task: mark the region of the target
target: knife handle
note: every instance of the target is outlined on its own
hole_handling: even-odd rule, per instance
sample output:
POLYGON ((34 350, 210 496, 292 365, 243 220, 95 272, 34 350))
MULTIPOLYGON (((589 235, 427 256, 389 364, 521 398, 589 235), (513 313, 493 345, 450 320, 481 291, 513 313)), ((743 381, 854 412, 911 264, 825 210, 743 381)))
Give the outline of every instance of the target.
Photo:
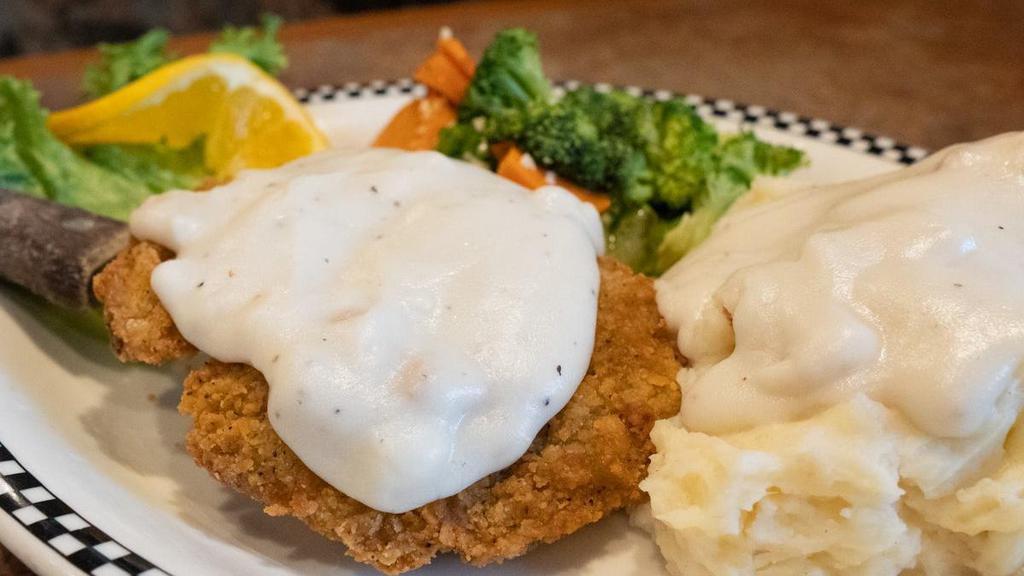
POLYGON ((22 286, 31 292, 54 304, 77 309, 88 307, 94 303, 91 287, 92 277, 124 247, 128 244, 130 237, 129 229, 124 223, 50 201, 0 189, 0 278, 22 286))

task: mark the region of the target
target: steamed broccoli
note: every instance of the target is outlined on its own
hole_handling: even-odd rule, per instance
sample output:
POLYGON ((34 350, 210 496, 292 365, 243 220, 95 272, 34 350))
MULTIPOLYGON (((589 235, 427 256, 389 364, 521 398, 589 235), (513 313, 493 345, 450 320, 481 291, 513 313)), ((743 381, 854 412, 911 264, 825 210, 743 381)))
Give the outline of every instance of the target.
POLYGON ((485 135, 470 123, 457 123, 441 130, 437 150, 445 155, 489 167, 493 164, 494 160, 491 156, 485 135))
POLYGON ((788 173, 804 163, 804 155, 798 150, 782 146, 774 146, 759 140, 751 133, 745 132, 724 140, 714 151, 704 191, 690 212, 685 213, 674 227, 667 231, 657 249, 657 264, 654 270, 659 273, 665 270, 702 241, 709 235, 715 222, 725 213, 735 200, 748 190, 755 177, 760 174, 777 175, 788 173))
POLYGON ((499 33, 485 51, 459 109, 459 119, 468 120, 479 116, 490 117, 510 109, 521 109, 532 103, 549 101, 551 91, 550 84, 543 73, 536 35, 523 29, 510 29, 499 33))
POLYGON ((632 121, 623 122, 620 118, 631 116, 632 110, 619 106, 616 96, 594 92, 592 97, 571 93, 555 103, 532 102, 515 109, 506 109, 482 119, 484 137, 491 142, 512 141, 529 154, 537 163, 580 185, 597 190, 619 190, 628 176, 637 172, 645 164, 631 131, 632 121))
POLYGON ((649 179, 652 190, 649 202, 676 211, 688 208, 706 187, 706 179, 712 167, 714 150, 719 138, 714 128, 706 123, 688 106, 680 100, 651 103, 650 108, 652 130, 644 151, 650 171, 649 179))
POLYGON ((612 142, 604 140, 598 128, 584 110, 573 106, 556 105, 527 112, 523 130, 512 139, 531 155, 538 164, 551 169, 585 187, 597 189, 606 189, 619 163, 617 149, 612 142))
POLYGON ((756 174, 781 174, 800 166, 804 155, 797 150, 765 143, 746 133, 721 140, 716 130, 682 100, 654 101, 617 90, 603 91, 585 87, 555 99, 541 68, 536 36, 519 29, 501 32, 488 47, 458 111, 460 122, 444 131, 438 149, 450 156, 493 164, 490 143, 513 142, 538 164, 577 184, 612 196, 611 209, 603 215, 609 252, 639 271, 657 276, 707 236, 713 224, 750 185, 756 174))

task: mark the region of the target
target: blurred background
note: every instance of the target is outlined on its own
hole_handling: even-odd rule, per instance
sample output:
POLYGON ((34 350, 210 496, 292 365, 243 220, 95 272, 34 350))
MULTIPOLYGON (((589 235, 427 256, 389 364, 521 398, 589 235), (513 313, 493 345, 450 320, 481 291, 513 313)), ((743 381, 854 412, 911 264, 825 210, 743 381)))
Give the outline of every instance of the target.
POLYGON ((276 12, 287 21, 281 36, 291 63, 280 77, 287 86, 313 88, 321 85, 409 77, 432 47, 440 27, 449 26, 474 56, 479 54, 499 29, 523 25, 539 34, 546 73, 553 78, 649 87, 733 99, 829 120, 930 149, 1024 127, 1024 65, 1024 0, 560 0, 0 0, 0 73, 32 79, 50 109, 82 102, 81 71, 97 57, 92 50, 65 50, 128 40, 158 25, 184 37, 172 40, 171 49, 183 55, 205 50, 210 38, 192 34, 214 32, 226 24, 254 24, 262 12, 276 12))
POLYGON ((164 27, 176 34, 181 34, 218 29, 225 24, 254 24, 262 12, 274 12, 291 22, 339 14, 351 14, 365 11, 392 9, 406 6, 451 3, 456 0, 131 0, 0 0, 0 57, 89 46, 99 42, 113 42, 133 39, 153 27, 164 27))

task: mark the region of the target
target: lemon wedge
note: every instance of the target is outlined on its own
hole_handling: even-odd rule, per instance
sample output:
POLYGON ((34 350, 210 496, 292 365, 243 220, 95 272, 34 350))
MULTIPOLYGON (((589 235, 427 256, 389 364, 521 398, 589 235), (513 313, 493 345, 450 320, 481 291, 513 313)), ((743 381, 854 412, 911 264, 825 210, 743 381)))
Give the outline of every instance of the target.
POLYGON ((164 66, 110 94, 81 106, 53 113, 47 125, 56 136, 72 146, 110 143, 133 144, 163 143, 173 148, 184 147, 205 136, 204 160, 207 167, 219 178, 229 178, 241 169, 275 167, 294 159, 326 148, 327 140, 301 105, 283 85, 244 58, 228 54, 205 54, 185 58, 164 66))

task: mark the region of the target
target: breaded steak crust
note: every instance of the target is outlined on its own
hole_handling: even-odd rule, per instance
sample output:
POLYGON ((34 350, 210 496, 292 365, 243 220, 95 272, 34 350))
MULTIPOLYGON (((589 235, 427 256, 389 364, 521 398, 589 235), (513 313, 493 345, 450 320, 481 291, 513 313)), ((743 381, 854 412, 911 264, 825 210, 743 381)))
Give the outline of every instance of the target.
MULTIPOLYGON (((212 361, 188 376, 179 410, 193 417, 194 425, 187 438, 187 448, 197 462, 220 481, 263 503, 268 514, 296 516, 325 537, 344 542, 351 557, 392 575, 428 564, 437 553, 454 552, 473 565, 482 565, 521 555, 536 543, 555 541, 612 512, 645 499, 637 484, 645 477, 649 457, 654 449, 648 435, 654 421, 678 413, 680 396, 675 377, 680 367, 672 338, 657 310, 652 282, 612 259, 602 258, 595 346, 588 373, 567 405, 543 428, 526 454, 510 467, 488 476, 456 495, 399 515, 372 510, 333 488, 310 471, 273 431, 266 413, 268 386, 261 373, 249 366, 212 361)), ((180 346, 159 346, 159 337, 142 347, 123 345, 127 358, 141 352, 153 360, 152 350, 179 350, 180 346)), ((122 310, 107 310, 107 320, 133 318, 122 310)), ((147 336, 167 331, 159 327, 147 336)))
POLYGON ((183 338, 151 287, 150 278, 154 269, 162 262, 173 257, 173 253, 165 247, 149 242, 132 242, 93 279, 93 292, 103 305, 104 315, 115 353, 122 362, 137 361, 154 365, 196 353, 196 349, 183 338))

